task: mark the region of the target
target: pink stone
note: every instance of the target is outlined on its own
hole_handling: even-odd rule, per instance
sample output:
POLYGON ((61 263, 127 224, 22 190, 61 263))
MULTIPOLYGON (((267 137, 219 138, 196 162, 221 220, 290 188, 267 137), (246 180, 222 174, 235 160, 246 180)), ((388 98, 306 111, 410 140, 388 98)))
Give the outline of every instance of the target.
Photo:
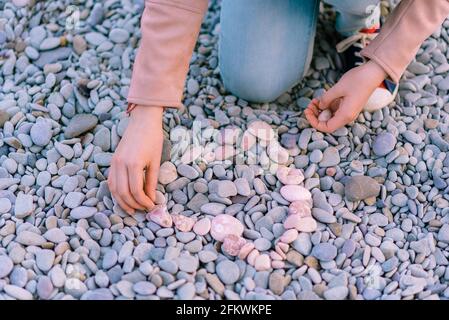
POLYGON ((335 167, 328 167, 326 170, 326 175, 331 176, 333 177, 336 173, 336 171, 335 167))
POLYGON ((295 229, 301 232, 312 232, 316 230, 317 226, 317 224, 314 218, 310 216, 305 217, 301 217, 300 215, 295 214, 293 215, 289 215, 285 221, 284 222, 284 228, 287 229, 291 229, 289 230, 295 229))
POLYGON ((221 161, 232 158, 234 156, 235 152, 234 147, 231 145, 221 145, 223 146, 218 146, 214 151, 216 160, 221 161))
POLYGON ((300 169, 292 168, 284 166, 279 166, 276 172, 276 177, 277 177, 279 181, 285 185, 298 185, 304 180, 304 176, 301 170, 300 169))
POLYGON ((311 201, 312 199, 311 193, 305 188, 301 186, 297 185, 284 185, 280 190, 282 197, 288 201, 292 202, 297 201, 311 201))
POLYGON ((266 271, 270 269, 271 267, 271 262, 270 257, 266 254, 261 254, 255 259, 255 263, 254 266, 257 271, 266 271))
POLYGON ((246 244, 242 246, 238 255, 238 257, 242 260, 244 260, 254 248, 256 246, 251 242, 247 242, 246 244))
POLYGON ((326 122, 330 119, 332 118, 332 114, 331 110, 327 109, 325 109, 320 113, 318 117, 318 121, 322 122, 326 122))
POLYGON ((273 269, 280 269, 285 267, 285 262, 280 260, 275 260, 271 262, 271 265, 273 269))
POLYGON ((301 232, 314 232, 317 228, 317 223, 314 218, 310 217, 303 217, 305 218, 301 218, 296 229, 301 232))
POLYGON ((289 209, 289 215, 297 215, 301 217, 304 217, 311 216, 311 203, 308 201, 295 201, 290 204, 289 209))
POLYGON ((203 236, 209 233, 211 226, 211 222, 209 218, 205 218, 198 220, 193 227, 193 231, 198 235, 203 236))
POLYGON ((210 232, 212 237, 216 240, 221 242, 224 240, 225 236, 231 234, 235 235, 239 237, 243 234, 244 228, 241 222, 237 219, 229 215, 221 214, 216 216, 212 219, 210 232))
POLYGON ((254 266, 255 265, 255 261, 256 259, 260 254, 258 250, 257 249, 253 249, 248 255, 247 257, 247 261, 250 265, 254 266))
POLYGON ((289 248, 289 245, 285 243, 281 242, 280 241, 277 245, 283 253, 284 253, 288 252, 289 248))
POLYGON ((233 234, 228 234, 230 235, 226 235, 223 241, 222 250, 226 253, 231 256, 237 256, 239 253, 242 247, 245 245, 246 241, 244 238, 237 236, 233 234))
POLYGON ((286 231, 285 231, 281 237, 280 236, 280 241, 282 241, 284 243, 288 244, 294 241, 298 236, 298 231, 295 229, 290 229, 286 231))
POLYGON ((282 256, 280 255, 275 251, 271 251, 270 254, 270 258, 274 260, 283 260, 282 256))
POLYGON ((147 219, 152 221, 165 228, 171 227, 173 222, 171 217, 167 210, 167 207, 164 205, 156 205, 153 209, 153 210, 149 212, 146 216, 147 219))
POLYGON ((275 250, 276 252, 283 260, 286 259, 286 255, 283 251, 280 246, 279 247, 280 242, 275 246, 275 250))
POLYGON ((242 139, 240 145, 243 151, 247 151, 256 144, 257 140, 258 139, 247 131, 245 131, 242 137, 242 139))
POLYGON ((172 215, 172 218, 176 228, 181 231, 183 232, 187 232, 191 231, 195 223, 195 220, 189 217, 183 215, 177 214, 176 215, 172 215))
POLYGON ((275 133, 269 124, 263 121, 258 120, 249 124, 248 127, 247 131, 261 140, 266 141, 270 141, 275 138, 275 133))

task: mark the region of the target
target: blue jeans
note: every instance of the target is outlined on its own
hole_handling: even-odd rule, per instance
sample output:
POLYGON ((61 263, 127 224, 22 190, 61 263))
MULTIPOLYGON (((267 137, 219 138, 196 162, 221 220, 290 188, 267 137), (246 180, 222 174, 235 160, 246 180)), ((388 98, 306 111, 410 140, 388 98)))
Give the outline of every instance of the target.
MULTIPOLYGON (((219 44, 219 65, 222 78, 225 88, 235 95, 243 99, 254 102, 271 102, 298 83, 307 71, 312 58, 314 38, 316 31, 316 24, 319 8, 319 0, 223 0, 220 20, 221 30, 219 44)), ((380 13, 379 4, 380 0, 325 0, 326 3, 333 5, 337 12, 336 30, 343 35, 349 35, 365 27, 369 27, 377 23, 380 13)))

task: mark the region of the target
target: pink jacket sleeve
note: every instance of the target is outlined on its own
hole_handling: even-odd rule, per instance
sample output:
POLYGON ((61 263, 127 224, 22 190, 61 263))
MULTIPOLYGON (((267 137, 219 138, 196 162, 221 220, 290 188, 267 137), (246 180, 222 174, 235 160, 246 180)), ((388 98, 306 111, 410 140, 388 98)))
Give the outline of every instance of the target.
POLYGON ((419 48, 425 39, 435 32, 449 14, 449 0, 402 0, 387 19, 378 36, 366 47, 362 50, 361 55, 374 61, 381 66, 394 82, 398 82, 403 73, 416 54, 419 48))
POLYGON ((204 14, 207 10, 208 0, 146 0, 145 7, 141 20, 141 30, 142 36, 133 69, 132 77, 128 95, 128 103, 152 106, 177 107, 181 106, 182 94, 192 52, 196 42, 204 14))

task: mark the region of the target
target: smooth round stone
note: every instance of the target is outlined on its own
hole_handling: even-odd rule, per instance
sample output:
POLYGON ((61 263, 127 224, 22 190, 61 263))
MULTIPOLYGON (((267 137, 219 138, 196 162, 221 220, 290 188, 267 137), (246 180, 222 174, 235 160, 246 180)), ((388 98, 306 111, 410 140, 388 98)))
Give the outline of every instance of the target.
POLYGON ((282 166, 279 166, 276 172, 276 177, 285 185, 298 185, 304 180, 304 176, 301 170, 299 169, 282 166))
POLYGON ((363 200, 367 198, 373 197, 377 197, 380 192, 380 186, 378 182, 372 178, 367 176, 352 176, 346 181, 345 188, 345 194, 346 198, 350 201, 358 201, 363 200))
POLYGON ((67 278, 64 285, 64 291, 68 294, 72 295, 73 297, 78 299, 79 298, 88 290, 85 284, 80 280, 76 278, 67 278))
POLYGON ((254 265, 256 270, 259 271, 266 271, 270 269, 271 267, 271 262, 270 258, 268 254, 262 254, 258 256, 255 259, 254 265))
POLYGON ((232 181, 226 180, 222 180, 224 181, 219 181, 217 187, 217 193, 220 197, 225 198, 226 198, 237 195, 237 189, 235 185, 232 181))
POLYGON ((281 237, 280 236, 280 241, 287 244, 293 242, 298 236, 298 231, 295 229, 290 229, 286 231, 285 231, 281 237))
POLYGON ((239 237, 243 234, 244 228, 241 222, 237 219, 231 216, 225 214, 221 214, 216 216, 212 219, 210 232, 212 237, 216 240, 222 242, 226 236, 230 234, 235 235, 239 237))
POLYGON ((323 294, 325 299, 328 300, 344 300, 347 296, 349 292, 348 288, 344 286, 337 286, 324 291, 324 293, 323 294))
POLYGON ((191 180, 198 178, 199 174, 197 170, 190 166, 185 164, 181 164, 177 167, 177 171, 180 175, 185 177, 191 180))
POLYGON ((199 263, 198 258, 195 256, 183 255, 185 256, 182 256, 178 257, 178 265, 180 270, 186 272, 192 273, 196 271, 198 269, 199 263))
POLYGON ((190 283, 187 283, 178 288, 176 292, 180 300, 191 300, 195 297, 196 291, 195 285, 194 284, 189 282, 190 283))
POLYGON ((319 164, 321 168, 322 167, 330 167, 338 165, 340 162, 340 157, 338 149, 334 147, 329 147, 325 149, 323 153, 323 157, 319 164))
POLYGON ((40 276, 38 280, 36 288, 37 289, 37 293, 40 299, 46 300, 50 298, 54 288, 51 279, 47 276, 40 276))
POLYGON ((81 206, 75 208, 70 211, 70 217, 76 220, 83 219, 87 219, 93 216, 94 216, 95 213, 98 212, 97 208, 93 207, 81 206))
POLYGON ((209 218, 204 218, 199 220, 198 220, 193 227, 193 231, 198 235, 203 236, 210 232, 211 226, 211 222, 209 218))
POLYGON ((12 206, 11 201, 7 198, 0 198, 0 214, 9 212, 12 206))
POLYGON ((70 139, 78 136, 92 129, 96 126, 98 122, 98 118, 94 115, 90 114, 77 114, 71 119, 69 123, 64 132, 65 138, 70 139))
POLYGON ((45 249, 38 251, 36 254, 36 264, 41 271, 47 272, 50 270, 53 265, 55 259, 55 255, 54 251, 46 249, 45 249))
POLYGON ((0 279, 4 278, 9 275, 13 268, 13 262, 8 256, 0 255, 0 279))
POLYGON ((242 260, 244 260, 255 247, 255 245, 251 242, 247 242, 240 250, 238 257, 242 260))
POLYGON ((266 251, 270 249, 272 245, 270 241, 264 238, 259 238, 254 241, 254 245, 257 250, 262 251, 266 251))
POLYGON ((388 132, 383 132, 379 134, 378 134, 375 138, 372 146, 374 154, 378 156, 384 156, 391 152, 394 148, 396 145, 397 141, 394 135, 388 132))
POLYGON ((247 132, 251 133, 254 136, 264 141, 270 141, 274 139, 275 135, 275 134, 273 130, 269 124, 263 121, 258 120, 250 123, 248 126, 247 132))
POLYGON ((14 268, 9 277, 10 278, 11 284, 21 287, 25 287, 25 286, 28 281, 28 274, 26 269, 22 267, 18 267, 14 268))
POLYGON ((28 5, 30 1, 31 0, 12 0, 12 2, 15 6, 21 8, 19 7, 24 7, 28 5))
POLYGON ((30 231, 24 230, 19 233, 15 239, 15 241, 21 244, 28 246, 40 246, 46 242, 45 238, 42 236, 36 233, 30 231))
POLYGON ((32 294, 26 290, 20 287, 12 285, 5 285, 3 288, 4 292, 10 296, 18 300, 32 300, 33 298, 32 294))
POLYGON ((109 250, 108 249, 104 255, 102 262, 102 268, 106 270, 111 268, 112 267, 116 264, 118 259, 118 255, 116 251, 112 249, 109 250))
POLYGON ((32 195, 20 193, 17 197, 15 204, 14 211, 15 218, 22 219, 30 215, 34 210, 33 197, 32 195))
POLYGON ((50 123, 46 121, 39 121, 36 123, 31 127, 30 134, 31 139, 35 145, 40 146, 44 146, 48 145, 52 137, 53 132, 52 131, 50 123))
POLYGON ((326 109, 321 112, 320 113, 318 117, 318 121, 322 122, 326 122, 332 118, 332 114, 331 110, 327 109, 326 109))
POLYGON ((191 95, 196 95, 198 92, 200 87, 198 81, 192 78, 189 78, 186 85, 188 93, 191 95))
POLYGON ((282 197, 286 200, 290 202, 299 201, 311 201, 312 197, 310 191, 305 188, 301 186, 297 185, 284 185, 280 190, 282 197))
POLYGON ((288 216, 284 223, 284 228, 289 229, 293 228, 301 232, 314 232, 317 228, 317 224, 315 220, 311 217, 301 217, 298 215, 292 215, 288 216))
POLYGON ((319 243, 313 247, 311 254, 319 260, 324 262, 328 262, 333 260, 337 255, 337 248, 333 245, 329 243, 319 243))
POLYGON ((139 281, 133 285, 133 289, 137 294, 142 295, 150 295, 155 293, 157 289, 155 285, 153 283, 145 281, 139 281))
POLYGON ((418 144, 422 143, 423 140, 421 136, 418 134, 410 130, 406 130, 406 131, 402 133, 402 136, 408 141, 413 144, 418 144))
POLYGON ((160 166, 159 173, 159 177, 158 179, 160 183, 165 185, 170 183, 176 180, 178 176, 176 167, 172 162, 168 161, 166 161, 160 166))
POLYGON ((408 199, 408 198, 405 194, 399 193, 392 196, 391 201, 393 205, 400 207, 402 207, 406 206, 408 199))
POLYGON ((115 28, 111 30, 109 34, 109 39, 115 43, 122 43, 126 42, 129 38, 129 33, 127 30, 119 28, 115 28))
POLYGON ((231 261, 227 260, 224 260, 217 264, 216 269, 216 273, 219 278, 225 285, 229 285, 233 284, 239 279, 240 273, 240 272, 239 268, 237 264, 231 261))

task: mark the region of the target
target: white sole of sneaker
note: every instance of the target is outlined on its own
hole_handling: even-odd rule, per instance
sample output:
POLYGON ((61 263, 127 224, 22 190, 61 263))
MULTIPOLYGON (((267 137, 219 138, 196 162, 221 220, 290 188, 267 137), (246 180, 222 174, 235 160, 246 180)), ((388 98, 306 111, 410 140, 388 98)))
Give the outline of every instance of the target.
POLYGON ((398 86, 397 85, 393 93, 391 93, 388 89, 377 87, 370 97, 367 102, 363 109, 364 111, 373 112, 379 110, 393 102, 395 98, 398 91, 398 86))

